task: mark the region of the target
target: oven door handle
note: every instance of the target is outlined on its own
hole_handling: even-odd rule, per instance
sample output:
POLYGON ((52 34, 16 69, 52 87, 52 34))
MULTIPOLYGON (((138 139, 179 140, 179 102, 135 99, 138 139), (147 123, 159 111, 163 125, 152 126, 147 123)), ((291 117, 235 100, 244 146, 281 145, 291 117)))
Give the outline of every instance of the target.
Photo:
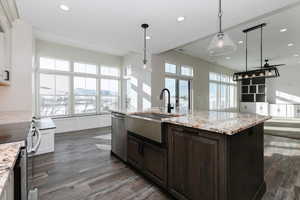
POLYGON ((32 148, 31 147, 30 153, 36 153, 36 152, 38 149, 40 145, 41 141, 41 134, 39 129, 36 129, 36 133, 38 138, 37 141, 36 145, 32 148))

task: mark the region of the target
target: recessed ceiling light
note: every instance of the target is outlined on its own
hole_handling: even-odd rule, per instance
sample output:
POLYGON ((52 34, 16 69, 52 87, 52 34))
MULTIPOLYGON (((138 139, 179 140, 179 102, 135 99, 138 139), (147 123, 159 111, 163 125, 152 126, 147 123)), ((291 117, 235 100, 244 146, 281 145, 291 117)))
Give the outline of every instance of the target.
POLYGON ((286 28, 282 28, 281 30, 280 28, 280 32, 286 32, 288 30, 286 28))
POLYGON ((299 57, 299 54, 294 54, 294 57, 299 57))
POLYGON ((146 39, 149 40, 151 39, 151 36, 146 36, 146 39))
POLYGON ((224 58, 228 60, 232 58, 230 57, 226 57, 227 58, 224 58))
POLYGON ((181 22, 185 20, 185 17, 183 16, 181 16, 176 19, 178 20, 176 21, 181 22))
POLYGON ((243 43, 242 39, 241 41, 238 41, 238 44, 243 44, 243 43))
POLYGON ((295 45, 293 43, 289 43, 288 46, 290 47, 295 45))
POLYGON ((61 10, 65 11, 69 11, 70 10, 69 6, 68 6, 64 4, 60 4, 60 6, 59 6, 61 10))

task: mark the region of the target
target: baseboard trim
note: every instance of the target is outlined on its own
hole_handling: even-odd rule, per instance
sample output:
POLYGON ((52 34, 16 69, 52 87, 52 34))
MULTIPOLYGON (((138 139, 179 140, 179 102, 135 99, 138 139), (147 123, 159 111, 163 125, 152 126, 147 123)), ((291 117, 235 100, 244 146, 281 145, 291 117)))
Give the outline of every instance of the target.
POLYGON ((76 130, 71 131, 59 132, 54 133, 58 135, 61 134, 76 133, 76 132, 87 131, 100 130, 104 130, 108 129, 107 130, 111 129, 111 126, 107 126, 103 127, 91 128, 86 129, 76 130))

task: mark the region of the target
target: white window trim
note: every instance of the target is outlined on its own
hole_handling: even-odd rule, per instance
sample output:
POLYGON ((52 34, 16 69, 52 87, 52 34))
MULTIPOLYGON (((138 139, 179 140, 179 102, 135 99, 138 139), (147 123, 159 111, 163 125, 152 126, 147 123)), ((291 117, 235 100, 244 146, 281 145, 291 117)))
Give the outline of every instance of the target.
POLYGON ((68 111, 68 115, 58 115, 48 116, 46 117, 61 118, 72 117, 85 116, 89 116, 107 114, 110 112, 106 111, 101 111, 100 108, 101 102, 100 93, 101 83, 101 79, 107 79, 118 80, 119 86, 118 84, 119 89, 118 102, 118 107, 121 108, 122 104, 121 105, 122 93, 122 71, 121 67, 115 66, 111 67, 119 69, 119 76, 109 76, 100 74, 101 66, 110 67, 109 65, 90 63, 82 61, 73 61, 66 59, 52 57, 46 56, 37 56, 36 59, 36 66, 34 75, 35 81, 35 115, 38 117, 45 117, 40 115, 40 106, 41 108, 40 101, 41 97, 40 92, 40 74, 62 75, 69 76, 69 94, 68 111), (96 78, 96 112, 90 113, 85 113, 75 114, 74 107, 74 77, 76 76, 90 78, 96 78), (53 70, 49 69, 44 69, 40 68, 40 58, 45 58, 59 60, 68 61, 70 65, 70 71, 53 70), (97 74, 90 74, 86 73, 74 72, 74 63, 79 63, 93 65, 97 66, 97 74))

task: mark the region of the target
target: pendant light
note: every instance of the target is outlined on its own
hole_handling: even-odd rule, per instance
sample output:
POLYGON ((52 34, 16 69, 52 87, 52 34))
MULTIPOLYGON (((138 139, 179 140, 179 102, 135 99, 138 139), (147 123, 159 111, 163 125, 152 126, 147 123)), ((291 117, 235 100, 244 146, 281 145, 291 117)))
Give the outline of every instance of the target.
POLYGON ((143 64, 143 68, 146 69, 147 67, 147 60, 146 58, 147 54, 146 49, 147 51, 146 40, 147 40, 146 29, 150 26, 147 24, 142 24, 141 26, 144 30, 144 53, 143 64))
POLYGON ((219 10, 218 14, 219 22, 219 31, 213 38, 208 47, 208 51, 211 56, 221 56, 229 54, 233 52, 237 49, 236 45, 234 43, 227 34, 222 31, 222 14, 223 16, 221 0, 219 0, 219 10))

